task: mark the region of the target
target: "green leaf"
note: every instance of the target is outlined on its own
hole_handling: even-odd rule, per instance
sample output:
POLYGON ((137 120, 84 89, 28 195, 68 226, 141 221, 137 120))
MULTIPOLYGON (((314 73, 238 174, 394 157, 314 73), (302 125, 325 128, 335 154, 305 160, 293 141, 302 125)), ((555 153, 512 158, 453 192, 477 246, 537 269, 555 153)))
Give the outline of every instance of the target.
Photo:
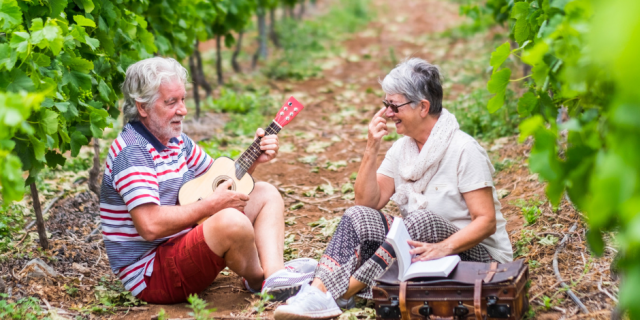
POLYGON ((11 34, 11 39, 10 46, 15 49, 18 53, 25 53, 28 51, 30 44, 30 34, 25 32, 13 32, 15 33, 11 34))
POLYGON ((3 67, 10 72, 13 68, 17 60, 17 52, 12 50, 11 49, 9 44, 3 43, 1 44, 0 45, 0 71, 3 67))
POLYGON ((488 102, 487 108, 490 113, 493 113, 500 109, 504 104, 505 92, 506 91, 499 91, 495 96, 491 98, 488 102))
POLYGON ((511 11, 511 18, 521 20, 519 19, 523 19, 527 17, 529 13, 529 3, 525 2, 518 2, 513 5, 513 7, 511 11))
POLYGON ((42 128, 45 133, 51 135, 58 131, 58 113, 49 109, 42 109, 40 113, 40 119, 39 121, 42 128))
POLYGON ((70 103, 68 102, 59 102, 54 104, 57 109, 62 113, 67 112, 70 103))
POLYGON ((526 92, 518 101, 517 108, 518 112, 521 117, 524 117, 529 116, 534 109, 537 105, 538 100, 535 94, 531 92, 526 92))
POLYGON ((531 71, 532 73, 532 77, 536 84, 536 87, 540 90, 544 90, 544 85, 548 77, 549 69, 549 68, 543 61, 533 66, 533 67, 531 71))
POLYGON ((100 43, 100 41, 96 39, 92 38, 88 36, 85 36, 85 43, 93 50, 94 50, 99 47, 100 43))
POLYGON ((33 136, 29 136, 29 141, 32 143, 34 155, 36 160, 41 161, 45 161, 45 143, 37 138, 33 136))
POLYGON ((111 90, 107 84, 102 80, 100 80, 98 87, 98 89, 100 96, 105 102, 109 102, 110 101, 109 96, 111 94, 111 90))
POLYGON ((91 89, 91 76, 87 74, 74 71, 69 72, 65 72, 63 76, 63 81, 70 84, 76 88, 82 88, 86 90, 91 89))
POLYGON ((70 140, 71 148, 71 155, 72 157, 76 157, 79 153, 81 147, 88 144, 88 139, 82 133, 78 131, 74 131, 71 136, 71 142, 70 140))
POLYGON ((48 167, 55 168, 58 164, 62 167, 65 163, 66 162, 66 158, 61 154, 55 151, 51 150, 49 150, 46 154, 45 156, 47 164, 48 167))
POLYGON ((524 142, 524 140, 535 133, 539 128, 544 128, 544 118, 539 115, 535 115, 532 117, 526 119, 520 123, 519 128, 520 133, 519 142, 524 142))
POLYGON ((494 73, 493 73, 487 85, 487 88, 490 93, 496 94, 500 92, 505 91, 509 81, 511 73, 511 69, 506 68, 494 73))
POLYGON ((10 203, 13 201, 18 201, 22 199, 25 191, 24 185, 24 180, 22 176, 22 163, 18 157, 12 154, 8 154, 5 159, 0 159, 0 169, 1 167, 0 182, 2 185, 2 195, 4 203, 10 203))
POLYGON ((531 28, 529 24, 526 20, 527 19, 520 19, 516 21, 514 35, 516 41, 520 44, 521 44, 528 40, 530 36, 531 32, 531 28))
POLYGON ((21 24, 22 24, 22 13, 20 9, 16 0, 0 0, 0 32, 4 32, 8 31, 21 24))
POLYGON ((0 87, 4 87, 8 91, 12 92, 27 91, 31 91, 36 90, 33 81, 27 76, 25 72, 19 69, 14 69, 7 75, 3 76, 3 79, 0 79, 0 87))
POLYGON ((68 0, 49 0, 48 3, 50 11, 50 15, 52 18, 56 18, 60 16, 60 15, 66 7, 68 3, 68 0))
POLYGON ((522 61, 530 65, 534 66, 542 62, 542 59, 549 49, 549 45, 543 41, 538 41, 530 50, 525 50, 521 57, 522 61))
POLYGON ((497 72, 500 66, 504 63, 511 53, 510 46, 509 42, 507 41, 496 49, 491 55, 490 64, 493 68, 493 73, 497 72))
POLYGON ((82 4, 86 13, 91 13, 95 7, 92 1, 93 0, 80 0, 80 1, 82 4))
POLYGON ((92 20, 88 19, 85 17, 81 15, 74 15, 73 18, 77 25, 80 26, 86 27, 86 26, 95 28, 96 26, 95 22, 92 20))

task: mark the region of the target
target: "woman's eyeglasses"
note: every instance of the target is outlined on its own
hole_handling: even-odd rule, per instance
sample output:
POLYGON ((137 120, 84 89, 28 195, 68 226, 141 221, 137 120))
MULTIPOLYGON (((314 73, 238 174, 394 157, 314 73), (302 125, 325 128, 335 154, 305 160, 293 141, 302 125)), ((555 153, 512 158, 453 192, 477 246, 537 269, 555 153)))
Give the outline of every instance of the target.
POLYGON ((391 108, 391 109, 394 113, 398 113, 398 109, 403 106, 409 104, 413 102, 411 101, 398 105, 392 104, 385 100, 382 100, 383 103, 386 108, 391 108))

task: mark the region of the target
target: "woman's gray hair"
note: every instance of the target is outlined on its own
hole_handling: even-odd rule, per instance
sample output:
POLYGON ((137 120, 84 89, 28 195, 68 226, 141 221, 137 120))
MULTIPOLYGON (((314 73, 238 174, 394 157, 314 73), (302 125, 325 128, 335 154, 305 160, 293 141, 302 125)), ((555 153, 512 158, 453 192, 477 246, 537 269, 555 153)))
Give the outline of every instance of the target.
POLYGON ((131 121, 139 120, 139 114, 136 105, 136 101, 148 106, 153 106, 159 96, 159 88, 162 83, 172 80, 179 80, 186 85, 188 75, 187 70, 176 60, 171 58, 153 57, 138 62, 128 67, 126 73, 125 80, 122 86, 122 91, 124 96, 123 111, 124 123, 131 121))
POLYGON ((388 94, 403 94, 411 103, 411 107, 415 108, 419 101, 426 99, 430 102, 429 114, 440 114, 442 110, 442 102, 443 96, 442 81, 438 67, 418 58, 410 58, 399 64, 380 82, 384 92, 388 94))

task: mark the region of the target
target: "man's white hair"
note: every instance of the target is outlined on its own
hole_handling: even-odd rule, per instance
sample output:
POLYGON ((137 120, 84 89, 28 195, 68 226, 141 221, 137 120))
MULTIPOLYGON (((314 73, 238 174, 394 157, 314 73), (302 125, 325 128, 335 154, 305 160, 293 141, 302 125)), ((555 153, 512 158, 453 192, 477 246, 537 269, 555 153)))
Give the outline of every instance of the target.
POLYGON ((122 86, 122 91, 124 96, 123 111, 124 122, 139 120, 139 114, 136 105, 136 101, 144 104, 145 108, 152 107, 155 103, 159 96, 159 88, 161 84, 170 81, 178 80, 186 84, 188 76, 187 70, 173 58, 154 57, 143 60, 129 66, 126 72, 125 80, 122 86))

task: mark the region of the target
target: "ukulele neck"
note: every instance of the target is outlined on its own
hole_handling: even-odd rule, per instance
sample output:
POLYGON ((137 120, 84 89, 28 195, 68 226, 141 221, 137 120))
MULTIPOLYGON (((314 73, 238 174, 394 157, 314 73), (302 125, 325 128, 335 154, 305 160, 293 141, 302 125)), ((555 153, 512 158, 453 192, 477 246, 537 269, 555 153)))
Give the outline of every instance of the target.
MULTIPOLYGON (((248 148, 235 162, 236 172, 236 178, 239 180, 244 176, 254 163, 261 154, 260 146, 261 138, 259 137, 254 140, 254 141, 248 148)), ((282 128, 279 124, 274 121, 272 121, 270 125, 265 129, 265 135, 274 135, 279 133, 282 128)))

